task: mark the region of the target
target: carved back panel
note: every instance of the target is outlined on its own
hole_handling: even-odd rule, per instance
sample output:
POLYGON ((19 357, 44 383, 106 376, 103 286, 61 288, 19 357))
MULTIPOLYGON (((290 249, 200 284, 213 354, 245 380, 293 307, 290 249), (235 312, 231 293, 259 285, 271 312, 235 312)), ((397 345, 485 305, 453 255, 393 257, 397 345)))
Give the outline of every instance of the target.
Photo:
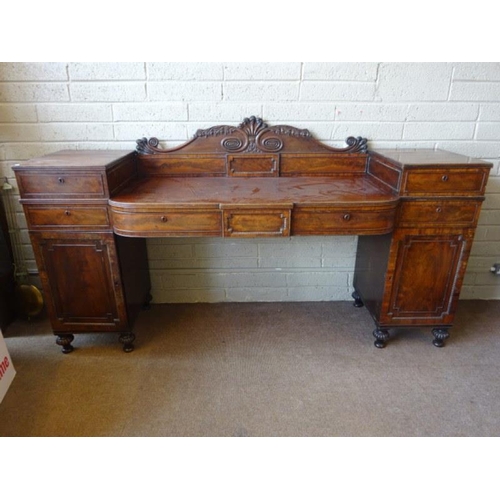
POLYGON ((308 130, 284 125, 269 126, 261 119, 253 116, 244 120, 239 126, 220 125, 197 131, 194 137, 183 145, 169 149, 160 148, 158 138, 142 138, 137 141, 137 149, 139 168, 143 175, 182 176, 253 176, 266 177, 308 175, 330 175, 360 173, 365 172, 367 161, 367 139, 350 137, 346 139, 346 148, 333 148, 316 140, 308 130))

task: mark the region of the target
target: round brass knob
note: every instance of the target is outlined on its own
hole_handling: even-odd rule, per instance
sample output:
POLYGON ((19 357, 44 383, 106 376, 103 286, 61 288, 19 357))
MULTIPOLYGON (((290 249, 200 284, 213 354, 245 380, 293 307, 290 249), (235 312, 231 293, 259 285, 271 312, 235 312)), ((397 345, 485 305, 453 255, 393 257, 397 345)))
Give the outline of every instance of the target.
POLYGON ((61 185, 62 184, 65 182, 64 178, 60 177, 59 176, 58 181, 61 185))
POLYGON ((442 211, 442 207, 437 207, 436 210, 437 213, 441 213, 442 211))
POLYGON ((441 179, 444 183, 445 182, 448 181, 448 177, 447 175, 443 175, 441 179))
POLYGON ((351 217, 352 216, 348 213, 344 215, 343 218, 345 221, 349 221, 351 217))
POLYGON ((167 222, 167 217, 165 216, 161 216, 161 218, 160 218, 162 222, 167 222))
POLYGON ((66 210, 65 213, 65 215, 70 216, 71 214, 72 213, 68 210, 66 210))

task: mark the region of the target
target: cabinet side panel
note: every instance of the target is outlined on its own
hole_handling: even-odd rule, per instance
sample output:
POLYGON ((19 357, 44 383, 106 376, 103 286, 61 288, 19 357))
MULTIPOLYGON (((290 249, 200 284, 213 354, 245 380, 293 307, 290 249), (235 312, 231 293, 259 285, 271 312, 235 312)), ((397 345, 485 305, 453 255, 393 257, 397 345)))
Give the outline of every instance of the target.
POLYGON ((375 320, 379 317, 383 298, 388 262, 391 244, 392 234, 387 234, 380 236, 359 236, 358 241, 354 279, 354 288, 360 295, 367 309, 375 320))
POLYGON ((148 300, 151 288, 146 242, 145 238, 134 238, 115 236, 119 259, 123 286, 130 325, 132 325, 141 309, 148 300))

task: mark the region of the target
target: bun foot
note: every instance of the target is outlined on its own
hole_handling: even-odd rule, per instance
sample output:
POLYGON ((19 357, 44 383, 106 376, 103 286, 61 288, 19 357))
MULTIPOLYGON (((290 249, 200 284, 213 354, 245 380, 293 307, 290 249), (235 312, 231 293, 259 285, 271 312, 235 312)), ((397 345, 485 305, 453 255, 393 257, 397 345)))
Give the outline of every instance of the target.
POLYGON ((74 349, 71 343, 74 339, 74 335, 70 334, 60 334, 62 335, 58 335, 56 340, 56 344, 62 347, 61 351, 63 352, 61 353, 67 354, 71 353, 74 349))
POLYGON ((142 310, 150 310, 151 308, 151 304, 150 304, 153 298, 151 294, 149 292, 145 300, 145 301, 142 306, 142 310))
POLYGON ((352 297, 354 300, 353 306, 359 308, 364 306, 364 304, 361 299, 359 295, 355 290, 352 294, 352 297))
POLYGON ((444 347, 445 343, 444 341, 450 336, 449 332, 445 329, 441 328, 435 328, 431 330, 435 338, 432 342, 434 346, 439 347, 439 348, 444 347))
POLYGON ((133 343, 135 339, 135 335, 130 332, 125 333, 120 335, 119 340, 123 345, 123 351, 128 353, 133 351, 134 349, 133 343))
POLYGON ((386 343, 389 338, 389 334, 387 330, 376 328, 373 332, 373 336, 377 339, 374 343, 375 347, 379 348, 380 349, 386 347, 386 343))

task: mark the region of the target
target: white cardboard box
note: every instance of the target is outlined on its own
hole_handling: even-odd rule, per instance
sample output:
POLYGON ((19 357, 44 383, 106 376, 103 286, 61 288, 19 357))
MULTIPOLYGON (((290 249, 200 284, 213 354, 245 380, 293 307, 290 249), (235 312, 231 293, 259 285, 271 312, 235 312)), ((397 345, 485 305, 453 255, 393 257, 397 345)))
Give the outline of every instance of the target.
POLYGON ((0 329, 0 403, 1 403, 16 373, 9 354, 7 350, 7 347, 1 331, 0 329))

